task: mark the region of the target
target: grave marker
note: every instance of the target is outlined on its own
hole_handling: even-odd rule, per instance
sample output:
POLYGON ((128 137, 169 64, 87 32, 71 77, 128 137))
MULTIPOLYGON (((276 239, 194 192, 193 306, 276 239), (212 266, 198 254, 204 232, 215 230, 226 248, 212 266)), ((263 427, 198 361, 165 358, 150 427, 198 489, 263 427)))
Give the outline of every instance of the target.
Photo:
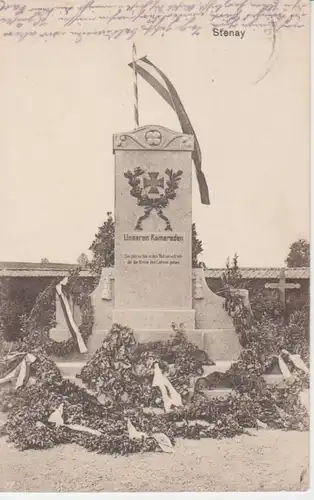
POLYGON ((267 283, 265 284, 265 288, 272 289, 278 289, 279 291, 280 300, 284 309, 284 313, 286 310, 286 290, 292 289, 296 289, 300 288, 300 284, 298 283, 287 283, 286 281, 285 274, 285 270, 283 267, 280 272, 279 281, 278 283, 267 283))

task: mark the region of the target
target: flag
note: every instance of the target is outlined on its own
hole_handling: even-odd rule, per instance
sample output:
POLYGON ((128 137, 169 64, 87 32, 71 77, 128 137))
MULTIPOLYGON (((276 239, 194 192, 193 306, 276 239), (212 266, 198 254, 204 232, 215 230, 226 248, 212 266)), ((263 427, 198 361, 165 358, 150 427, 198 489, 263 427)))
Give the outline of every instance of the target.
MULTIPOLYGON (((194 162, 199 189, 202 203, 208 205, 210 204, 208 188, 205 176, 202 170, 202 159, 200 147, 194 130, 181 100, 174 86, 165 74, 146 57, 136 60, 136 70, 137 74, 141 75, 143 79, 153 87, 158 93, 172 108, 176 113, 178 117, 183 133, 195 136, 194 137, 194 150, 192 153, 192 157, 194 162), (156 79, 150 72, 151 68, 155 69, 164 81, 165 86, 156 79)), ((134 70, 134 61, 128 65, 134 70)))

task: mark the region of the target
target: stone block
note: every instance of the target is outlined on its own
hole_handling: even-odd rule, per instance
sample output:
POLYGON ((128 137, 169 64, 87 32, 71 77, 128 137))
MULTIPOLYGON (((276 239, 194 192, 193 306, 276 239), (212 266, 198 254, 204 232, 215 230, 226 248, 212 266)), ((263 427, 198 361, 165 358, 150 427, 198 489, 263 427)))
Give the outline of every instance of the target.
POLYGON ((114 318, 120 320, 126 318, 125 324, 133 328, 152 329, 169 328, 169 321, 187 322, 189 327, 195 328, 192 304, 191 230, 192 224, 192 182, 191 178, 193 142, 193 137, 158 126, 146 126, 127 133, 114 135, 115 171, 115 290, 114 318))
POLYGON ((97 286, 90 296, 93 309, 94 319, 93 336, 109 330, 112 325, 112 313, 114 306, 114 294, 115 290, 114 283, 114 268, 103 268, 99 282, 97 286))
POLYGON ((152 309, 135 310, 128 309, 126 310, 121 310, 115 309, 113 312, 113 322, 116 323, 126 325, 135 330, 150 330, 154 324, 154 330, 170 329, 173 322, 177 324, 183 323, 186 328, 194 329, 195 319, 195 311, 191 310, 183 311, 185 310, 172 310, 152 309))
POLYGON ((193 309, 195 310, 196 318, 195 328, 200 329, 213 329, 234 330, 233 321, 224 308, 224 299, 211 291, 206 282, 203 268, 194 268, 192 276, 193 280, 193 309))

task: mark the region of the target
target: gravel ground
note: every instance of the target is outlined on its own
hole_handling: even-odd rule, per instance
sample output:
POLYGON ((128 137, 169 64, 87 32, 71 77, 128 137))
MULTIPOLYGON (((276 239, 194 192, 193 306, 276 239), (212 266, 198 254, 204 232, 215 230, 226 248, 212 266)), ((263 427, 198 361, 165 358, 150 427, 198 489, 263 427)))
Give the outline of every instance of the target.
POLYGON ((126 457, 94 454, 74 445, 61 445, 50 450, 18 452, 4 437, 0 439, 0 491, 7 492, 75 492, 126 491, 130 492, 149 491, 177 492, 181 491, 299 491, 308 488, 307 484, 300 485, 300 473, 307 467, 309 433, 264 430, 257 432, 252 436, 244 435, 224 440, 203 439, 199 441, 177 440, 174 454, 153 453, 139 454, 126 457))

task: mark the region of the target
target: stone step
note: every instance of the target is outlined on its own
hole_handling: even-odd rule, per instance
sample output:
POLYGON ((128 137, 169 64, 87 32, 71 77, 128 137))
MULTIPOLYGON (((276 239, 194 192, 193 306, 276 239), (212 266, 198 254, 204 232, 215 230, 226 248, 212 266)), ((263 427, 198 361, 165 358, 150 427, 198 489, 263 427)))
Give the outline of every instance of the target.
POLYGON ((210 366, 206 365, 203 366, 204 374, 201 376, 206 376, 214 372, 218 372, 223 373, 227 371, 231 366, 233 362, 234 361, 227 361, 223 360, 221 361, 215 361, 215 365, 210 366))
MULTIPOLYGON (((232 328, 223 328, 205 329, 186 329, 185 334, 186 338, 197 346, 197 347, 206 351, 211 360, 218 359, 228 361, 232 359, 236 360, 242 350, 237 335, 232 328)), ((167 341, 175 335, 174 331, 165 329, 157 330, 149 329, 151 330, 135 330, 134 334, 137 342, 144 343, 154 341, 167 341)), ((108 333, 108 330, 99 330, 95 330, 87 342, 88 351, 93 355, 102 344, 108 333)))
POLYGON ((284 378, 282 374, 267 374, 262 376, 268 385, 274 385, 284 381, 284 378))
POLYGON ((235 393, 236 392, 232 389, 228 388, 221 388, 219 389, 212 389, 208 390, 204 389, 202 392, 205 397, 209 400, 211 399, 222 398, 226 398, 230 395, 235 393))
MULTIPOLYGON (((61 373, 64 378, 76 377, 80 373, 82 369, 88 361, 88 359, 84 360, 78 361, 76 360, 70 361, 57 361, 56 363, 61 373)), ((229 361, 221 360, 223 361, 216 361, 214 365, 210 366, 204 365, 203 367, 204 373, 200 377, 205 377, 209 375, 214 372, 218 372, 223 373, 227 371, 231 366, 233 362, 229 361)), ((268 374, 263 376, 264 380, 270 385, 278 384, 284 380, 282 374, 268 374)), ((228 390, 230 389, 216 389, 220 391, 228 390)))
MULTIPOLYGON (((209 400, 217 398, 225 398, 234 393, 235 392, 231 389, 227 388, 222 388, 218 389, 204 390, 203 392, 206 398, 209 400)), ((71 375, 67 374, 68 375, 63 375, 63 378, 70 381, 79 387, 84 389, 91 394, 93 394, 93 392, 87 389, 85 385, 82 381, 82 380, 76 377, 72 373, 71 375)))
MULTIPOLYGON (((83 367, 88 361, 90 359, 82 360, 78 360, 74 359, 65 361, 56 360, 56 363, 60 371, 64 377, 74 376, 80 373, 83 367)), ((211 366, 203 365, 204 373, 202 376, 206 376, 213 372, 218 371, 222 373, 228 370, 233 362, 230 361, 217 361, 215 365, 211 366)))
POLYGON ((93 356, 93 354, 89 352, 82 354, 78 352, 73 352, 75 353, 72 353, 67 356, 57 357, 59 356, 51 356, 52 359, 57 363, 82 362, 83 362, 87 363, 93 356))
MULTIPOLYGON (((93 396, 98 397, 96 393, 89 389, 82 381, 82 380, 74 376, 67 376, 63 377, 64 380, 68 380, 72 383, 76 385, 78 388, 83 389, 89 394, 93 396)), ((101 402, 101 400, 98 401, 101 402)))
MULTIPOLYGON (((235 390, 228 388, 221 388, 217 389, 212 389, 208 390, 204 389, 202 392, 206 399, 210 401, 210 400, 220 398, 226 398, 230 395, 235 394, 235 390)), ((84 389, 89 393, 93 395, 95 394, 92 391, 88 390, 84 383, 83 383, 81 379, 77 378, 74 374, 70 374, 64 375, 63 373, 63 378, 70 381, 79 387, 84 389)), ((271 379, 269 379, 270 381, 267 380, 268 383, 274 383, 278 383, 278 379, 275 381, 271 379)))
POLYGON ((75 378, 76 375, 79 374, 86 363, 85 361, 76 361, 70 362, 72 361, 64 362, 60 362, 60 361, 56 363, 64 379, 65 378, 75 378))
MULTIPOLYGON (((203 366, 204 372, 203 377, 215 372, 225 373, 231 366, 234 362, 232 361, 216 361, 214 366, 203 366)), ((275 384, 280 382, 284 380, 284 376, 280 373, 274 373, 272 374, 267 374, 263 375, 264 380, 269 384, 275 384)))
POLYGON ((88 391, 85 385, 82 381, 82 380, 74 376, 64 376, 63 378, 64 380, 68 380, 75 384, 76 385, 80 388, 82 388, 88 391))

